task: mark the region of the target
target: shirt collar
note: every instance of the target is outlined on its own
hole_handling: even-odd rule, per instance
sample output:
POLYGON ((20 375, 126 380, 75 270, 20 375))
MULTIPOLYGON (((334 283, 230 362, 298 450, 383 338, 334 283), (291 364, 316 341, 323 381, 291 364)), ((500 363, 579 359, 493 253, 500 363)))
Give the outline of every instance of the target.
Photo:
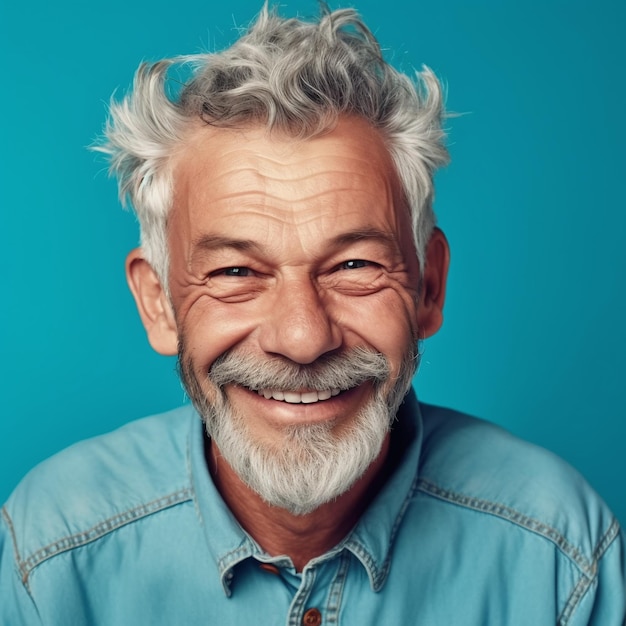
MULTIPOLYGON (((383 586, 389 573, 391 549, 396 533, 415 490, 417 482, 417 472, 422 440, 422 425, 419 405, 412 389, 403 402, 392 430, 389 458, 390 466, 390 475, 355 527, 342 542, 326 554, 317 558, 314 562, 320 562, 333 557, 345 549, 353 553, 366 570, 373 590, 378 592, 383 586)), ((272 558, 264 552, 239 524, 221 497, 208 472, 204 454, 204 426, 199 416, 192 424, 189 438, 188 459, 190 476, 195 496, 196 511, 203 527, 209 551, 217 566, 221 582, 227 596, 231 595, 230 584, 233 578, 236 565, 251 557, 266 563, 270 562, 279 567, 292 565, 290 559, 283 557, 272 558)))
POLYGON ((397 531, 417 487, 418 467, 422 442, 422 422, 418 401, 412 388, 401 406, 392 429, 389 457, 389 474, 383 486, 345 541, 345 547, 355 555, 367 572, 373 591, 379 591, 385 583, 391 563, 391 550, 397 531))
POLYGON ((231 595, 230 585, 232 581, 234 567, 247 558, 263 553, 259 546, 241 527, 222 498, 212 480, 207 467, 204 452, 204 424, 198 415, 191 428, 188 449, 189 471, 195 498, 196 511, 203 528, 208 549, 218 569, 221 582, 227 596, 231 595))

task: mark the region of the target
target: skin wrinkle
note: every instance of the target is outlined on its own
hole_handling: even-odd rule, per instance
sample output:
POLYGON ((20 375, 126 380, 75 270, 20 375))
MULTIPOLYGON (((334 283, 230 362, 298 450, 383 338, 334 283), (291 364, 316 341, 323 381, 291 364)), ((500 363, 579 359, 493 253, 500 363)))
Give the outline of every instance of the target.
MULTIPOLYGON (((341 264, 337 262, 337 255, 349 255, 353 249, 357 257, 360 251, 384 261, 389 273, 407 270, 407 265, 403 261, 397 245, 392 236, 374 229, 365 232, 361 230, 342 234, 330 241, 326 247, 327 251, 324 255, 311 254, 311 262, 321 274, 335 273, 341 264)), ((263 260, 276 257, 274 250, 268 250, 253 240, 243 240, 216 235, 202 236, 198 242, 191 246, 193 250, 190 261, 187 266, 188 271, 196 275, 208 276, 213 272, 218 270, 222 259, 226 264, 231 255, 240 252, 244 263, 251 260, 259 264, 259 268, 251 268, 256 272, 262 272, 260 267, 267 263, 263 260), (201 269, 203 262, 206 269, 201 269)), ((299 263, 294 266, 301 266, 305 263, 299 263)))
MULTIPOLYGON (((385 271, 385 276, 401 285, 406 289, 414 292, 414 301, 417 296, 417 287, 413 288, 406 280, 402 280, 408 269, 407 263, 402 262, 397 243, 392 250, 387 250, 389 257, 388 266, 385 271), (399 257, 391 260, 393 256, 399 257)), ((381 239, 386 248, 390 248, 392 236, 377 235, 377 229, 369 229, 374 235, 370 237, 362 237, 360 233, 347 233, 336 236, 327 247, 331 250, 326 256, 342 253, 341 246, 342 242, 348 243, 354 239, 354 244, 374 242, 381 239)), ((218 235, 204 239, 226 248, 231 247, 243 252, 249 253, 253 252, 259 255, 269 256, 261 245, 251 240, 244 241, 226 238, 218 235)), ((194 258, 195 252, 190 252, 191 259, 188 265, 189 278, 195 277, 194 284, 198 285, 205 280, 205 273, 194 269, 194 258)), ((206 248, 201 244, 191 244, 191 249, 206 248)), ((320 255, 309 253, 314 265, 319 262, 314 258, 320 255)), ((294 269, 304 266, 305 262, 293 265, 294 269)), ((343 253, 350 255, 350 248, 343 253)), ((234 265, 241 265, 237 261, 234 265)), ((306 249, 302 252, 306 255, 306 249)), ((207 295, 211 296, 210 290, 207 295)))
MULTIPOLYGON (((221 176, 211 172, 217 184, 237 176, 237 190, 230 193, 221 193, 220 202, 228 204, 235 199, 247 208, 241 214, 244 219, 256 215, 263 217, 268 231, 271 227, 270 221, 275 220, 280 224, 285 224, 281 230, 296 222, 299 228, 295 230, 295 235, 302 241, 308 234, 305 229, 320 222, 319 204, 312 201, 328 196, 329 209, 325 217, 334 221, 334 207, 339 203, 333 198, 341 196, 342 192, 352 191, 359 188, 361 182, 367 188, 374 188, 379 194, 381 189, 385 190, 385 200, 388 204, 393 201, 393 192, 390 186, 389 171, 383 176, 376 172, 375 180, 349 172, 343 162, 330 173, 331 178, 343 184, 338 184, 330 190, 318 191, 307 196, 302 195, 300 183, 305 178, 293 175, 282 177, 270 176, 266 170, 268 164, 280 164, 281 170, 294 171, 293 167, 279 159, 269 159, 246 148, 237 150, 227 150, 225 159, 220 154, 220 164, 226 171, 221 176), (286 181, 291 183, 290 189, 297 188, 299 196, 286 202, 277 194, 272 194, 267 187, 272 181, 282 183, 286 181), (230 168, 228 155, 233 160, 239 162, 246 157, 252 158, 257 167, 249 168, 238 167, 234 169, 230 168), (252 178, 257 187, 251 192, 242 192, 241 187, 246 185, 246 177, 241 178, 244 173, 252 178), (345 186, 346 173, 352 184, 345 186), (305 208, 311 204, 316 207, 309 210, 305 208)), ((196 198, 195 187, 188 185, 184 190, 190 192, 186 205, 209 205, 201 196, 196 198)), ((298 166, 326 165, 328 158, 310 157, 298 161, 298 166)), ((366 163, 366 160, 343 154, 344 161, 360 166, 366 163)), ((328 177, 330 172, 326 169, 311 176, 315 178, 328 177)), ((283 148, 282 152, 290 158, 298 151, 283 148)), ((315 249, 307 250, 303 248, 303 252, 309 255, 315 254, 315 249)), ((231 219, 237 219, 241 213, 234 210, 231 219)), ((198 140, 192 142, 192 151, 198 148, 198 140)), ((191 259, 194 251, 190 248, 187 252, 187 258, 191 259)), ((251 133, 243 133, 242 139, 249 139, 251 133)), ((329 151, 332 156, 340 153, 336 149, 329 151)), ((280 234, 275 234, 276 239, 285 235, 280 234)), ((208 169, 202 166, 201 173, 208 169)), ((310 240, 318 239, 316 234, 310 240)))

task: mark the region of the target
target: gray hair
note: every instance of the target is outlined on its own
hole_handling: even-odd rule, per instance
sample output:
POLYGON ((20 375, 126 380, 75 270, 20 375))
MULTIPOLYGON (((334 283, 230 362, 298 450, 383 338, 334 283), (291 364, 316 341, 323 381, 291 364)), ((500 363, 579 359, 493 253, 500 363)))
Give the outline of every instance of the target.
POLYGON ((444 115, 442 89, 434 73, 424 66, 413 81, 384 62, 378 41, 352 8, 331 12, 323 7, 317 22, 281 18, 265 5, 256 22, 232 46, 221 52, 178 57, 140 66, 135 76, 133 91, 119 102, 112 101, 102 143, 94 148, 110 156, 110 173, 118 178, 120 200, 126 205, 129 200, 139 219, 143 254, 160 278, 164 288, 168 290, 167 218, 173 199, 172 155, 184 145, 185 134, 200 120, 215 127, 226 128, 259 125, 305 139, 332 129, 341 115, 359 115, 380 132, 395 165, 412 218, 413 233, 421 269, 424 265, 425 249, 436 221, 432 207, 434 172, 448 161, 441 122, 444 115), (175 65, 191 68, 192 75, 177 97, 168 95, 167 71, 175 65))

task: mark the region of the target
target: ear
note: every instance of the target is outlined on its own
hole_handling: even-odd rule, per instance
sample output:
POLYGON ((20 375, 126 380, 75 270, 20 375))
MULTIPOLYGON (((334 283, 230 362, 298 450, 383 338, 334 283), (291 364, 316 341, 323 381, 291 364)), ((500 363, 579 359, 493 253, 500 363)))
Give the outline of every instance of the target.
POLYGON ((175 318, 171 305, 158 277, 149 263, 143 258, 141 249, 137 248, 129 253, 126 260, 126 275, 128 284, 136 303, 140 317, 146 330, 150 344, 155 351, 164 355, 176 355, 178 351, 178 336, 175 318))
POLYGON ((418 332, 421 339, 434 335, 439 329, 443 322, 443 309, 445 298, 447 276, 450 258, 450 252, 446 237, 439 228, 435 228, 427 246, 425 258, 425 264, 418 304, 417 317, 418 332))

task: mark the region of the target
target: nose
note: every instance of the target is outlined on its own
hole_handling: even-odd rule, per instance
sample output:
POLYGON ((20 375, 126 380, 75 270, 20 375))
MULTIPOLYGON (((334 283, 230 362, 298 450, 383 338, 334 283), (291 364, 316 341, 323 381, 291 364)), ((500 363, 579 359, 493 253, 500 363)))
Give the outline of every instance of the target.
POLYGON ((300 364, 308 364, 313 362, 323 354, 338 349, 342 343, 342 332, 329 313, 328 306, 310 279, 302 280, 285 281, 277 291, 272 307, 261 326, 259 337, 259 343, 262 350, 269 354, 280 355, 300 364))

